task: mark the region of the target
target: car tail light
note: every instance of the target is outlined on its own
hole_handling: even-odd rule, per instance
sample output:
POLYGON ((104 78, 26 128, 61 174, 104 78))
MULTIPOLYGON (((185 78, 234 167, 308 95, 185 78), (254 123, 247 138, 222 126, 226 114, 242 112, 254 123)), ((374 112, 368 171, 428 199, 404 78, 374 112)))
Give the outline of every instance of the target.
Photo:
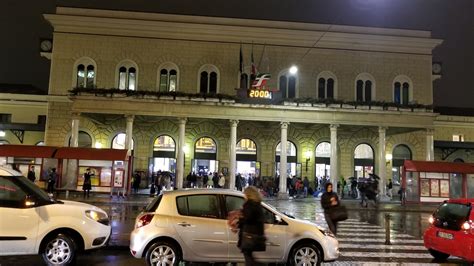
POLYGON ((462 229, 467 231, 467 230, 471 229, 471 225, 470 222, 467 221, 462 224, 462 229))
POLYGON ((153 214, 145 214, 138 219, 136 223, 135 228, 139 228, 147 225, 151 222, 154 216, 153 214))
POLYGON ((432 216, 430 216, 428 220, 430 224, 433 224, 434 222, 434 217, 432 216))

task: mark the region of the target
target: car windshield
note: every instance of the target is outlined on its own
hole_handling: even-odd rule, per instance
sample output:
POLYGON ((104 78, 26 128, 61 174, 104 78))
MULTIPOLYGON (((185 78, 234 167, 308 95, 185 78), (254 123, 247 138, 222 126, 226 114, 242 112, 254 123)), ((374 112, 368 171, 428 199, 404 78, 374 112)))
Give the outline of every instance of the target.
POLYGON ((26 178, 22 176, 17 176, 19 177, 14 177, 12 178, 16 178, 17 181, 23 185, 28 188, 28 190, 33 192, 36 197, 41 200, 50 201, 54 201, 54 200, 50 198, 46 192, 30 181, 26 178))
POLYGON ((441 227, 445 227, 449 229, 455 230, 459 230, 462 224, 468 219, 471 207, 471 206, 467 204, 455 203, 443 203, 437 210, 433 215, 437 222, 435 224, 436 226, 441 227))

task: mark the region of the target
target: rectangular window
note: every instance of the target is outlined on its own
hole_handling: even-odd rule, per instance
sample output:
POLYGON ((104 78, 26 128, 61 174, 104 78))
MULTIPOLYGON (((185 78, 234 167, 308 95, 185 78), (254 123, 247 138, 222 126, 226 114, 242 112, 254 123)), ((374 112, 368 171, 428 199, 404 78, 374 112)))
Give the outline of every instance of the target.
POLYGON ((11 123, 11 116, 13 115, 9 114, 0 114, 0 123, 11 123))
POLYGON ((37 119, 37 123, 40 125, 45 125, 46 123, 46 115, 38 115, 37 119))
POLYGON ((161 74, 160 76, 160 80, 159 91, 162 92, 166 92, 167 90, 168 77, 167 74, 161 74))
POLYGON ((464 136, 461 134, 454 134, 453 137, 453 141, 458 142, 464 142, 464 136))

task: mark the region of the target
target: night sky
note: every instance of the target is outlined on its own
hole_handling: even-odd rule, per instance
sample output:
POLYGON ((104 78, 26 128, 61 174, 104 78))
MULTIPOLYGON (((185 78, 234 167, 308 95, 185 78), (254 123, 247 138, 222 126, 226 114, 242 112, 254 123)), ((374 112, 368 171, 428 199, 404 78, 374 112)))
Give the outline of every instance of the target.
POLYGON ((52 38, 52 28, 41 15, 45 13, 54 13, 56 6, 67 6, 86 7, 195 15, 309 22, 334 24, 427 30, 431 30, 434 38, 444 39, 444 43, 434 50, 433 61, 441 61, 443 65, 443 78, 434 82, 434 102, 435 106, 467 107, 474 108, 474 0, 285 0, 238 0, 117 0, 113 1, 107 0, 96 1, 88 0, 2 0, 2 7, 0 13, 0 20, 2 27, 2 41, 0 45, 3 64, 0 64, 0 83, 17 84, 29 84, 47 90, 49 77, 49 60, 39 56, 39 38, 52 38))

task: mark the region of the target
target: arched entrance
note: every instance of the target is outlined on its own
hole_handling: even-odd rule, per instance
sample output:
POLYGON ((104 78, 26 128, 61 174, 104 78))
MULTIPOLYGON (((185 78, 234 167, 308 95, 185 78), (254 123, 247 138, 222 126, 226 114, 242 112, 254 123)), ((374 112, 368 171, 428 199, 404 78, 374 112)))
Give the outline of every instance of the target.
POLYGON ((240 174, 244 177, 248 177, 250 175, 255 176, 259 176, 260 172, 260 165, 257 161, 257 151, 256 144, 253 140, 249 139, 242 139, 237 143, 236 150, 236 157, 237 165, 236 174, 240 174))
POLYGON ((358 178, 363 177, 368 178, 370 173, 373 173, 374 169, 374 153, 373 149, 370 145, 363 143, 358 145, 355 149, 354 154, 354 177, 358 178))
POLYGON ((408 146, 401 144, 396 146, 393 150, 392 157, 392 183, 395 185, 400 185, 401 181, 401 177, 402 169, 404 162, 404 160, 411 160, 412 158, 412 153, 408 146))
POLYGON ((330 166, 331 148, 331 144, 328 142, 321 142, 316 146, 315 155, 315 177, 318 181, 322 179, 323 177, 327 179, 330 179, 330 166))
MULTIPOLYGON (((125 144, 126 134, 124 133, 118 133, 112 140, 112 141, 111 145, 112 149, 125 149, 125 144)), ((131 146, 131 150, 134 150, 134 141, 132 137, 131 146)))
POLYGON ((160 135, 155 139, 153 147, 153 157, 151 158, 150 167, 153 172, 161 171, 165 171, 175 173, 176 167, 176 154, 175 149, 176 147, 174 139, 168 135, 160 135))
MULTIPOLYGON (((287 141, 287 175, 292 177, 293 176, 301 176, 301 164, 297 164, 297 150, 296 146, 293 142, 289 141, 287 141)), ((281 146, 281 142, 279 142, 276 148, 276 154, 275 158, 276 166, 276 171, 277 175, 280 175, 280 164, 281 146)))
MULTIPOLYGON (((92 140, 91 136, 87 133, 83 131, 79 131, 78 140, 78 147, 85 148, 92 148, 92 140)), ((68 145, 70 148, 71 144, 71 137, 69 137, 68 145)))
POLYGON ((217 146, 215 142, 212 138, 206 137, 202 137, 195 142, 194 149, 194 158, 192 162, 192 171, 200 175, 207 174, 215 172, 218 172, 217 150, 217 146))

